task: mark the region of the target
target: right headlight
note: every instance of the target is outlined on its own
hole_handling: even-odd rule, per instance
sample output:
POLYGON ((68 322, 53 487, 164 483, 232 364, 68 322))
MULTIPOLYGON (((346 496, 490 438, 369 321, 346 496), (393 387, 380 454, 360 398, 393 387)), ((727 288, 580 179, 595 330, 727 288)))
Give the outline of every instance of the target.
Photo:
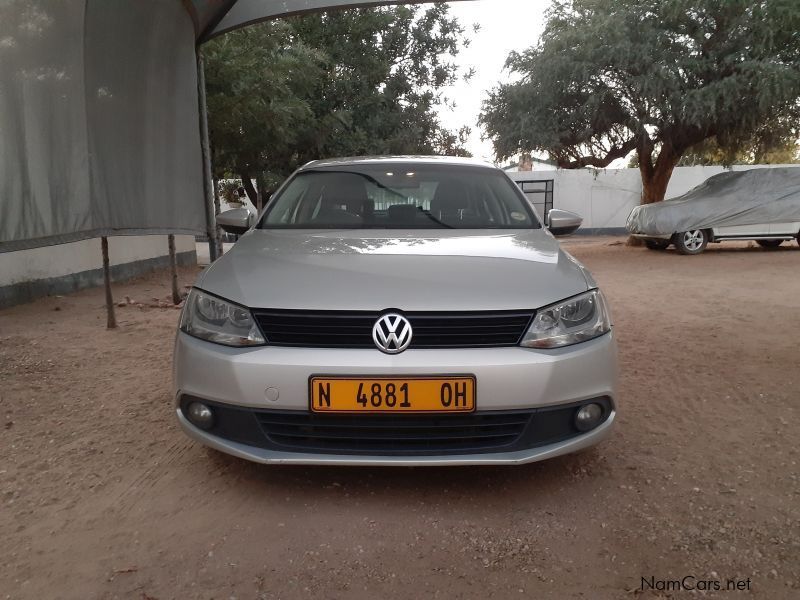
POLYGON ((566 346, 593 339, 610 331, 611 319, 606 302, 601 292, 596 289, 583 294, 538 310, 532 323, 521 342, 521 346, 533 348, 556 348, 566 346))
POLYGON ((192 336, 212 342, 229 346, 240 347, 260 345, 265 344, 265 340, 248 309, 202 291, 193 287, 187 297, 180 321, 179 329, 192 336))

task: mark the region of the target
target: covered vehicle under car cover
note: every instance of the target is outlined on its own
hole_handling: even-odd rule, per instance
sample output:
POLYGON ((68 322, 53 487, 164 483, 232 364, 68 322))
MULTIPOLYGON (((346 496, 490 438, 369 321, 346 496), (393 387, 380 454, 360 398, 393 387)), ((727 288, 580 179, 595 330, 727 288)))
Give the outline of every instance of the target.
POLYGON ((679 232, 716 227, 740 226, 784 222, 800 222, 800 167, 750 169, 746 171, 720 173, 711 177, 682 196, 652 204, 635 207, 629 215, 626 226, 629 232, 648 235, 668 235, 679 232))

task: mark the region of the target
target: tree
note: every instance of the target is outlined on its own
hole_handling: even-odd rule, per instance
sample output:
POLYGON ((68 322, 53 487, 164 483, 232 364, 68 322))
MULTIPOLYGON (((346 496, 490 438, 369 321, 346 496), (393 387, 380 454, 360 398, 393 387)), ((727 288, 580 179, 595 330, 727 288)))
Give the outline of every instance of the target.
MULTIPOLYGON (((676 166, 706 166, 715 165, 719 166, 769 164, 785 164, 800 163, 800 132, 793 132, 789 130, 782 135, 772 134, 766 137, 757 136, 733 152, 722 148, 716 138, 709 138, 689 148, 682 156, 676 166)), ((639 168, 638 156, 633 155, 628 164, 628 168, 639 168)))
POLYGON ((787 164, 800 162, 800 147, 797 140, 800 136, 800 130, 789 128, 777 129, 771 127, 757 133, 753 138, 733 151, 723 148, 715 138, 710 138, 690 148, 680 159, 677 166, 712 165, 753 164, 787 164))
POLYGON ((491 91, 480 118, 501 160, 523 151, 547 151, 561 168, 602 167, 635 151, 643 185, 642 203, 662 201, 673 169, 687 150, 713 137, 727 154, 741 150, 771 123, 790 122, 794 128, 800 119, 800 4, 796 0, 556 0, 548 14, 546 28, 538 45, 509 57, 507 65, 520 79, 491 91))
POLYGON ((458 67, 452 60, 467 41, 457 20, 448 17, 448 6, 441 4, 425 9, 406 6, 326 12, 265 23, 219 37, 204 46, 210 127, 216 174, 221 177, 240 176, 251 200, 256 204, 257 190, 269 190, 299 165, 317 158, 348 155, 462 153, 468 129, 450 132, 441 125, 435 109, 447 101, 440 91, 458 77, 458 67))
POLYGON ((289 23, 282 21, 272 21, 218 37, 204 47, 209 127, 212 146, 212 160, 216 176, 221 178, 231 173, 239 176, 253 204, 259 206, 258 195, 252 181, 269 169, 270 161, 289 153, 298 139, 299 124, 312 118, 311 108, 305 98, 313 92, 316 78, 322 76, 326 56, 294 39, 294 33, 289 23))

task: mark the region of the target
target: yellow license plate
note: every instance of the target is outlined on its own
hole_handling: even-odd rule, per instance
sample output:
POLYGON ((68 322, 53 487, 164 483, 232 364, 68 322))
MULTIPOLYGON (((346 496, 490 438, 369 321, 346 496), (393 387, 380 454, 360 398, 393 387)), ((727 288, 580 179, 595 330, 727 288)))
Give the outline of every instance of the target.
POLYGON ((425 377, 335 377, 315 376, 310 378, 310 407, 313 412, 326 413, 429 413, 470 412, 475 410, 475 376, 425 377))

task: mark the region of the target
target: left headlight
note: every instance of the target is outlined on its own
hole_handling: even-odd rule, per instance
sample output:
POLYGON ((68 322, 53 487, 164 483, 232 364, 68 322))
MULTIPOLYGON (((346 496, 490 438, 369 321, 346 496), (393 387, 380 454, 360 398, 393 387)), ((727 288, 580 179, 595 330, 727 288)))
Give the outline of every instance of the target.
POLYGON ((606 302, 601 292, 596 289, 539 310, 521 342, 521 346, 533 348, 556 348, 566 346, 593 339, 610 331, 611 319, 606 302))
POLYGON ((197 289, 192 289, 187 298, 181 317, 179 326, 180 330, 192 336, 223 345, 238 347, 261 345, 265 344, 265 340, 248 309, 203 292, 197 289))

